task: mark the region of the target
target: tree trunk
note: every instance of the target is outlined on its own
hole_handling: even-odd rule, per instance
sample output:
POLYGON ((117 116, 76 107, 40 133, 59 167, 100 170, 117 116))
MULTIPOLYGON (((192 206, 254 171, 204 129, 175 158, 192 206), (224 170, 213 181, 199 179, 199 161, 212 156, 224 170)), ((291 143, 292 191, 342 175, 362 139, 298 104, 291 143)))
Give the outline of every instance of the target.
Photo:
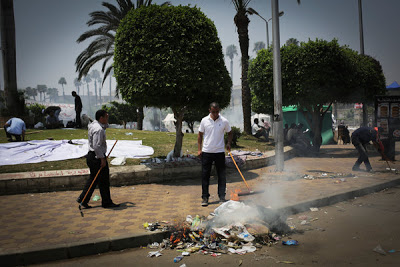
POLYGON ((126 121, 123 121, 124 130, 125 128, 126 130, 126 123, 127 125, 126 121))
MULTIPOLYGON (((102 89, 100 85, 99 86, 99 103, 101 106, 102 102, 101 93, 101 89, 102 89)), ((99 82, 99 84, 100 84, 100 83, 99 82)))
POLYGON ((180 157, 181 152, 182 148, 183 138, 184 134, 182 132, 182 124, 183 120, 184 112, 180 111, 180 112, 174 110, 174 116, 176 120, 176 125, 175 123, 176 129, 176 140, 174 148, 173 157, 180 157))
POLYGON ((65 97, 65 93, 64 86, 62 83, 63 93, 63 100, 65 104, 66 102, 65 97))
POLYGON ((0 13, 1 35, 1 45, 2 51, 3 69, 4 83, 5 103, 7 108, 11 115, 22 115, 23 111, 20 104, 19 97, 17 89, 16 66, 16 52, 15 29, 15 25, 13 4, 13 0, 0 0, 0 13))
POLYGON ((230 66, 231 74, 231 78, 233 84, 233 59, 231 59, 230 66))
POLYGON ((80 95, 80 88, 81 87, 77 86, 77 94, 80 95))
POLYGON ((248 57, 249 41, 248 29, 249 19, 244 13, 243 15, 235 15, 235 24, 237 25, 240 47, 241 52, 242 74, 242 104, 243 114, 244 130, 247 134, 251 135, 251 100, 250 91, 247 79, 248 67, 249 55, 248 57))
POLYGON ((96 79, 94 83, 95 87, 95 101, 94 105, 96 106, 98 101, 97 100, 97 84, 96 79))
POLYGON ((362 126, 368 126, 368 116, 367 105, 365 102, 361 104, 364 106, 362 107, 363 115, 363 119, 362 126))
POLYGON ((187 123, 189 128, 190 128, 192 134, 193 132, 194 134, 194 123, 196 122, 191 122, 189 123, 190 122, 187 123))
POLYGON ((314 107, 314 109, 312 113, 312 118, 313 125, 311 126, 313 131, 313 137, 312 141, 313 143, 313 147, 315 152, 319 152, 320 151, 320 147, 322 143, 322 138, 321 134, 322 122, 323 117, 321 115, 320 111, 318 107, 314 107))
POLYGON ((111 76, 109 77, 110 81, 109 91, 110 97, 109 95, 110 99, 109 101, 112 102, 112 92, 111 87, 112 83, 111 76))
POLYGON ((143 107, 139 107, 138 109, 139 111, 137 115, 138 117, 138 125, 137 123, 138 130, 143 130, 143 126, 144 112, 143 107))

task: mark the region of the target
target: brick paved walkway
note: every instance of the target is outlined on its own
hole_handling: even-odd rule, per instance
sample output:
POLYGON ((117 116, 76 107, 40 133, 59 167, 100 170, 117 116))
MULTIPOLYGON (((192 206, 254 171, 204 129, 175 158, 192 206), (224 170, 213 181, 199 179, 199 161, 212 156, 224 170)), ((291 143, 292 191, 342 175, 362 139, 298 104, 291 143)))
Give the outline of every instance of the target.
MULTIPOLYGON (((147 233, 141 225, 146 222, 183 220, 188 214, 195 215, 207 215, 217 207, 217 188, 216 179, 212 179, 210 205, 205 208, 200 206, 201 181, 199 179, 159 184, 146 184, 134 186, 115 187, 110 190, 115 203, 122 203, 121 207, 116 209, 102 209, 101 201, 89 203, 95 207, 84 211, 85 217, 81 217, 78 209, 78 205, 75 201, 81 191, 70 191, 46 193, 0 196, 0 226, 2 230, 0 234, 0 253, 11 253, 21 249, 30 249, 81 241, 94 241, 99 238, 125 236, 129 234, 147 233)), ((274 172, 274 166, 244 172, 245 177, 253 189, 264 189, 266 193, 241 197, 242 200, 277 208, 323 197, 342 193, 357 189, 372 186, 383 182, 399 179, 399 175, 386 171, 386 163, 379 160, 377 155, 371 158, 372 165, 376 173, 372 174, 364 172, 350 172, 357 154, 353 146, 335 146, 324 146, 320 158, 295 158, 285 162, 285 171, 281 173, 274 172), (320 176, 324 179, 307 180, 299 178, 306 173, 315 176, 320 176), (340 173, 353 173, 357 177, 343 178, 336 175, 340 173), (335 176, 338 178, 324 178, 322 173, 335 176)), ((238 188, 245 190, 245 186, 237 172, 228 175, 227 197, 231 190, 238 188)), ((94 195, 100 195, 96 188, 94 195)))

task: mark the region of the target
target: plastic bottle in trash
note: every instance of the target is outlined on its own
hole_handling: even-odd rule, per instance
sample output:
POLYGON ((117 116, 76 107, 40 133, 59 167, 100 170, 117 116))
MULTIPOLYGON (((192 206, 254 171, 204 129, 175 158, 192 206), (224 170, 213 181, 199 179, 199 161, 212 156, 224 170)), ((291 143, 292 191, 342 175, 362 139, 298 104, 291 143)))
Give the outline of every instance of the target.
POLYGON ((176 263, 182 260, 183 258, 183 256, 178 256, 174 258, 174 263, 176 263))

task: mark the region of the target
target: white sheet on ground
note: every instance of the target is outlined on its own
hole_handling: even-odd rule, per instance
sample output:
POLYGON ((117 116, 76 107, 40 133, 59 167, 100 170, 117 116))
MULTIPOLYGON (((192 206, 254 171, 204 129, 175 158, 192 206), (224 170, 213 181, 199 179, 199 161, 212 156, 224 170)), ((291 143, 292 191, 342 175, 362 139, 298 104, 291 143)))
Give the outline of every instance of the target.
MULTIPOLYGON (((56 161, 84 157, 88 151, 88 139, 76 139, 71 141, 74 144, 69 144, 67 140, 61 140, 57 141, 53 140, 36 140, 24 142, 17 142, 0 144, 0 166, 5 165, 10 165, 42 162, 47 161, 56 161)), ((152 155, 154 151, 152 147, 142 145, 142 141, 119 140, 111 153, 110 157, 142 158, 146 158, 152 155)), ((115 140, 107 140, 108 154, 115 142, 115 140)))

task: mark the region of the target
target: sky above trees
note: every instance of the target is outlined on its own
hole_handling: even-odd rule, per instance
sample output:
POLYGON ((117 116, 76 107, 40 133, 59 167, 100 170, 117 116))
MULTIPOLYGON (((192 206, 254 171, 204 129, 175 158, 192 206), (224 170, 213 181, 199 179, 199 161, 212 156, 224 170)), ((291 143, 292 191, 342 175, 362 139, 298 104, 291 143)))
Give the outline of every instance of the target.
MULTIPOLYGON (((61 77, 66 77, 65 94, 67 95, 75 89, 73 81, 77 76, 74 63, 78 54, 87 47, 88 41, 77 45, 76 41, 80 34, 89 29, 86 25, 90 12, 103 9, 100 2, 107 1, 116 3, 112 0, 14 0, 17 50, 17 74, 18 88, 34 87, 39 84, 45 84, 50 87, 62 89, 58 82, 61 77)), ((299 6, 295 0, 280 0, 280 8, 285 14, 280 18, 281 46, 290 38, 295 38, 300 41, 318 38, 330 40, 336 37, 341 45, 346 45, 355 50, 359 51, 358 0, 302 0, 299 6)), ((400 80, 400 54, 397 47, 399 42, 399 25, 397 13, 400 8, 400 0, 363 0, 364 39, 365 53, 381 61, 387 84, 400 80)), ((236 11, 230 0, 169 0, 174 5, 197 5, 215 24, 225 52, 227 46, 233 44, 237 46, 239 55, 234 58, 234 85, 240 85, 240 52, 237 32, 233 19, 236 11)), ((262 19, 254 15, 250 16, 249 33, 250 40, 249 55, 254 58, 254 43, 261 41, 266 42, 266 25, 262 19)), ((249 6, 256 10, 260 15, 267 19, 271 18, 271 5, 270 0, 252 0, 249 6)), ((230 59, 225 56, 225 64, 230 72, 230 59)), ((270 42, 272 42, 272 23, 269 23, 270 42)), ((3 87, 3 76, 0 80, 1 89, 3 87)), ((159 4, 166 0, 153 0, 159 4)), ((104 84, 108 89, 108 78, 104 84)), ((0 69, 1 74, 3 66, 1 62, 0 69)), ((109 90, 104 90, 106 96, 109 90)), ((100 70, 101 66, 95 68, 100 70)))

